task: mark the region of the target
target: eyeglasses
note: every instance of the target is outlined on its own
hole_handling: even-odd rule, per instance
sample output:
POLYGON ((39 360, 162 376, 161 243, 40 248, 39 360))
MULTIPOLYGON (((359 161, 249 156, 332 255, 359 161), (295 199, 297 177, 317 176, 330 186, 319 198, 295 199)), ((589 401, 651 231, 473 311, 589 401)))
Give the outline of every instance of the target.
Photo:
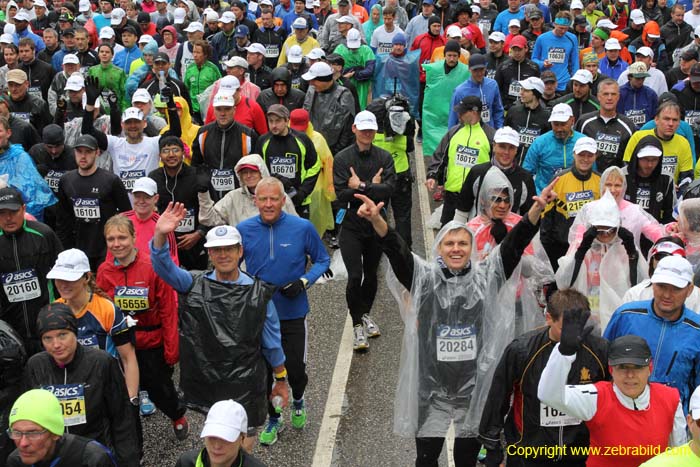
POLYGON ((47 433, 47 429, 40 431, 35 431, 25 432, 14 430, 9 427, 6 431, 10 439, 15 440, 19 440, 23 438, 21 437, 25 437, 29 440, 32 441, 40 439, 43 434, 47 433))
POLYGON ((162 148, 160 151, 161 153, 166 154, 178 154, 182 152, 182 149, 178 147, 174 147, 176 148, 162 148))
POLYGON ((596 230, 598 235, 612 235, 616 233, 617 229, 616 227, 609 227, 611 228, 604 229, 600 228, 596 230))
POLYGON ((491 199, 492 203, 497 204, 502 203, 509 204, 512 202, 511 201, 510 197, 503 197, 497 196, 499 197, 491 197, 491 199))

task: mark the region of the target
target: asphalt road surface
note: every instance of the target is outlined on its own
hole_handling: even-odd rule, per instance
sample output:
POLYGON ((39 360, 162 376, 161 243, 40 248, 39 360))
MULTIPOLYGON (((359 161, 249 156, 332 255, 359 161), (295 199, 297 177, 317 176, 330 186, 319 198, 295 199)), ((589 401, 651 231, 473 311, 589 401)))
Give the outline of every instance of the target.
MULTIPOLYGON (((352 333, 345 300, 345 281, 335 281, 313 286, 309 292, 311 311, 308 316, 308 368, 309 382, 305 395, 308 417, 307 426, 300 431, 291 427, 288 409, 283 414, 287 425, 275 445, 269 447, 257 445, 254 454, 269 466, 303 467, 412 466, 415 458, 414 440, 401 438, 393 433, 393 407, 399 363, 403 326, 395 301, 385 286, 384 275, 388 265, 385 258, 380 268, 380 285, 372 314, 382 333, 381 337, 370 340, 370 350, 364 354, 352 354, 352 333)), ((142 420, 144 433, 144 466, 174 466, 180 453, 202 446, 199 436, 204 416, 190 411, 187 415, 191 430, 188 439, 180 443, 175 439, 169 420, 159 412, 142 420)), ((423 257, 427 242, 432 242, 432 232, 424 228, 424 221, 430 213, 428 195, 423 185, 424 173, 422 155, 418 152, 413 166, 417 173, 413 196, 413 243, 415 252, 423 257)), ((443 449, 441 466, 449 466, 447 449, 443 449)))

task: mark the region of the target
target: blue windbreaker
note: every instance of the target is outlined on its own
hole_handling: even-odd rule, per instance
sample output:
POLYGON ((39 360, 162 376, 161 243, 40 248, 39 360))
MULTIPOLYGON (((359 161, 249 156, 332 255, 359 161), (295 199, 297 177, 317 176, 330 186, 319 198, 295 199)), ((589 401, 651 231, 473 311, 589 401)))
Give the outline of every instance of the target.
POLYGON ((31 214, 39 220, 43 220, 43 210, 57 202, 53 192, 44 179, 37 170, 31 157, 24 150, 22 146, 18 144, 12 144, 6 151, 0 154, 0 174, 7 174, 9 177, 8 184, 18 189, 23 195, 26 205, 26 211, 31 214))
POLYGON ((620 89, 620 98, 617 105, 617 112, 627 116, 627 111, 638 110, 643 110, 646 118, 645 121, 653 120, 656 114, 656 110, 658 105, 658 97, 654 91, 649 87, 644 85, 638 89, 633 88, 628 81, 620 89))
POLYGON ((615 80, 617 80, 622 73, 627 69, 629 65, 622 59, 618 59, 616 64, 613 67, 610 63, 606 55, 599 63, 599 69, 600 73, 605 75, 615 80))
MULTIPOLYGON (((265 224, 259 216, 250 218, 238 224, 237 228, 242 236, 243 252, 247 272, 252 275, 277 286, 282 286, 302 278, 307 279, 310 286, 329 268, 330 259, 322 242, 312 223, 307 220, 281 212, 280 218, 273 224, 265 224), (310 256, 313 266, 306 272, 306 256, 310 256)), ((278 291, 272 296, 280 320, 289 320, 305 317, 309 310, 308 298, 305 292, 293 298, 287 298, 278 291)))
POLYGON ((570 168, 573 164, 573 150, 575 142, 584 135, 578 132, 574 131, 572 136, 568 137, 565 143, 555 137, 553 131, 549 131, 534 140, 528 151, 524 162, 523 163, 523 168, 533 174, 535 178, 535 184, 538 194, 552 181, 557 172, 561 169, 570 168))
POLYGON ((485 77, 480 86, 470 78, 456 88, 453 94, 448 121, 448 129, 459 123, 459 118, 454 108, 465 96, 475 96, 479 97, 485 107, 484 110, 488 109, 489 115, 488 119, 484 118, 484 112, 482 109, 482 121, 496 129, 503 127, 504 121, 504 111, 500 93, 497 82, 491 78, 485 77))
POLYGON ((644 338, 649 346, 652 354, 652 370, 650 381, 665 384, 678 389, 683 403, 684 411, 687 413, 689 399, 692 392, 700 383, 700 316, 684 306, 681 317, 675 321, 669 321, 656 315, 652 306, 653 299, 622 304, 613 314, 604 333, 604 337, 611 341, 618 337, 631 334, 644 338))
POLYGON ((555 73, 557 80, 557 91, 564 91, 571 77, 579 67, 579 54, 578 41, 575 35, 567 31, 562 37, 556 36, 553 31, 549 31, 540 35, 535 42, 532 53, 532 60, 539 66, 541 71, 549 70, 555 73), (544 60, 549 60, 553 65, 548 69, 544 67, 544 60))

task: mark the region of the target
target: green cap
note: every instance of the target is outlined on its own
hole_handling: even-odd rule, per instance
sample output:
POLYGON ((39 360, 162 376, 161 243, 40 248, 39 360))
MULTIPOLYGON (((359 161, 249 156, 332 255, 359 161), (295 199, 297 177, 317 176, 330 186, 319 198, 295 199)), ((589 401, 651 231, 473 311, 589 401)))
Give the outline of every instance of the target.
POLYGON ((9 426, 11 427, 16 421, 29 421, 41 426, 53 434, 60 436, 64 434, 64 423, 61 406, 57 398, 49 391, 42 389, 33 389, 21 395, 16 401, 12 407, 9 418, 9 426))

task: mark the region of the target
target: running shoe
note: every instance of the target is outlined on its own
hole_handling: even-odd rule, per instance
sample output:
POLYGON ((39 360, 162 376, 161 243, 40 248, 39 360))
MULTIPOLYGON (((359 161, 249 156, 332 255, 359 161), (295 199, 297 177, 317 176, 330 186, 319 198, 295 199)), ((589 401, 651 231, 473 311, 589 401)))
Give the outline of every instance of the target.
POLYGON ((369 338, 380 337, 381 333, 378 327, 368 314, 364 314, 362 317, 362 321, 364 326, 366 330, 366 333, 369 338))
POLYGON ((369 349, 369 345, 366 334, 365 330, 364 325, 360 324, 354 327, 354 337, 353 350, 358 351, 363 351, 369 349))
POLYGON ((284 427, 283 421, 281 417, 277 416, 278 417, 269 417, 267 423, 262 431, 259 436, 259 441, 261 444, 269 446, 274 444, 278 438, 278 433, 281 433, 283 431, 284 427))
POLYGON ((305 427, 306 422, 307 418, 307 412, 306 412, 304 400, 303 399, 299 401, 293 401, 293 405, 292 409, 291 420, 292 426, 297 429, 301 429, 305 427))
POLYGON ((189 425, 187 420, 184 416, 179 419, 172 422, 174 432, 176 437, 179 441, 183 441, 187 438, 189 430, 189 425))

